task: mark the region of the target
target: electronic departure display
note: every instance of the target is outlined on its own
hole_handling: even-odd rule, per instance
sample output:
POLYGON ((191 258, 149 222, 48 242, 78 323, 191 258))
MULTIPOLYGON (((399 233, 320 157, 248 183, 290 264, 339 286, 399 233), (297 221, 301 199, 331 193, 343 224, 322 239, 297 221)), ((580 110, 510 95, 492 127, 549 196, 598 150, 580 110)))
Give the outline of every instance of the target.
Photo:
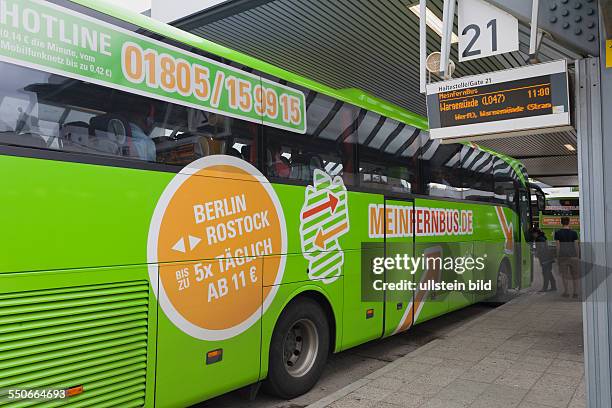
POLYGON ((427 104, 431 138, 442 139, 480 139, 512 134, 523 134, 528 131, 543 133, 553 130, 559 130, 570 125, 567 67, 565 61, 555 61, 550 63, 541 64, 431 84, 427 88, 427 104))

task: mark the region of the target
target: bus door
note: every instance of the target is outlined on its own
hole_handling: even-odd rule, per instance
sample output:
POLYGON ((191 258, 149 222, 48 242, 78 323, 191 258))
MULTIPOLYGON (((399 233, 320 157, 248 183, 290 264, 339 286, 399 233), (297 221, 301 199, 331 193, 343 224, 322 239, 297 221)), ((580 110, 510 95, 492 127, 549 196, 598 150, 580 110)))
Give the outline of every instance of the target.
POLYGON ((411 272, 411 259, 414 253, 414 224, 413 219, 414 201, 405 199, 385 198, 385 259, 393 258, 401 263, 385 270, 384 279, 387 285, 395 285, 395 288, 388 288, 384 293, 384 328, 383 336, 388 336, 408 329, 412 326, 414 313, 413 307, 414 293, 408 286, 408 282, 414 283, 414 276, 411 272))
POLYGON ((531 198, 529 190, 520 187, 518 198, 518 207, 520 228, 516 228, 520 237, 520 243, 517 250, 518 262, 520 274, 518 275, 520 280, 518 283, 521 288, 529 287, 531 283, 531 275, 533 256, 532 258, 531 245, 532 239, 530 231, 532 219, 531 210, 531 198))

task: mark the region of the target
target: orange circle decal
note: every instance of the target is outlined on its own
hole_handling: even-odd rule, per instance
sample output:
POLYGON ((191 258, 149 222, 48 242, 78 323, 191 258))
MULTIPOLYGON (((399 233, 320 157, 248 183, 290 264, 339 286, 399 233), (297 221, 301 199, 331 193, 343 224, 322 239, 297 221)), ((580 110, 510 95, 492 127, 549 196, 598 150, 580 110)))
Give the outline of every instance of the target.
POLYGON ((280 202, 271 185, 256 168, 241 159, 224 155, 212 155, 195 161, 179 172, 165 189, 157 204, 149 230, 148 243, 149 276, 163 311, 177 327, 194 337, 206 340, 221 340, 240 334, 258 320, 274 298, 284 271, 284 256, 263 256, 285 254, 287 242, 285 220, 280 202))

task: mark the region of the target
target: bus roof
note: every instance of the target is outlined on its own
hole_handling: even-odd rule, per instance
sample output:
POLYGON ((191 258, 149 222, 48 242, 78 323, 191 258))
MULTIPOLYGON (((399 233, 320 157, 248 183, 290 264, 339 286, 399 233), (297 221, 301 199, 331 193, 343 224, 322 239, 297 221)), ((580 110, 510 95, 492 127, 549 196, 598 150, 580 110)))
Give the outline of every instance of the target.
POLYGON ((520 181, 526 186, 528 182, 528 176, 524 164, 520 161, 511 157, 482 146, 470 142, 466 144, 479 149, 487 152, 503 160, 508 163, 517 175, 520 181))
MULTIPOLYGON (((336 89, 285 70, 266 62, 243 53, 239 52, 146 16, 107 2, 103 0, 70 0, 73 2, 111 16, 188 45, 233 61, 312 90, 396 120, 422 130, 428 130, 428 122, 426 117, 417 114, 356 88, 336 89)), ((509 164, 518 176, 519 180, 526 184, 528 180, 523 164, 517 160, 487 148, 470 144, 474 148, 478 148, 500 158, 509 164)))

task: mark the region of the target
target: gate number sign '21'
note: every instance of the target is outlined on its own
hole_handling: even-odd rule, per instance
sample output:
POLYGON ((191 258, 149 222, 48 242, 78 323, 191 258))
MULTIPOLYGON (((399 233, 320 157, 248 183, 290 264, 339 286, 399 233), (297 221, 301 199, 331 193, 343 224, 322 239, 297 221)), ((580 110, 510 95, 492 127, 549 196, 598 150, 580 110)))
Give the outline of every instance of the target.
POLYGON ((482 0, 459 0, 458 7, 459 47, 459 61, 461 62, 514 51, 518 50, 518 20, 513 16, 493 6, 482 0))

